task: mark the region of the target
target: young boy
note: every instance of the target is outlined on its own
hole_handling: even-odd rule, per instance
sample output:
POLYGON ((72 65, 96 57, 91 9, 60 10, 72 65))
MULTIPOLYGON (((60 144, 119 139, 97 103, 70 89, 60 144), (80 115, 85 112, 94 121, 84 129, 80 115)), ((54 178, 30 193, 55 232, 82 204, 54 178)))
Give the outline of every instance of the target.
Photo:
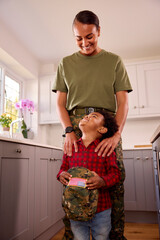
POLYGON ((87 182, 86 187, 91 190, 94 189, 98 189, 99 194, 98 199, 97 211, 95 215, 91 220, 87 221, 75 221, 70 219, 71 227, 75 240, 90 240, 90 228, 93 239, 99 240, 105 240, 109 239, 109 234, 111 227, 111 201, 109 193, 108 188, 116 184, 120 179, 120 173, 116 161, 116 156, 114 152, 108 157, 97 156, 99 155, 95 151, 96 146, 97 146, 101 139, 113 136, 118 129, 116 122, 114 117, 107 113, 102 111, 103 112, 95 112, 91 113, 83 118, 79 123, 79 127, 82 132, 82 138, 77 141, 78 145, 78 152, 75 152, 73 146, 73 152, 72 156, 68 156, 64 153, 63 162, 57 177, 62 184, 67 185, 72 176, 67 172, 70 168, 79 166, 80 167, 84 167, 94 172, 94 177, 91 177, 87 182))

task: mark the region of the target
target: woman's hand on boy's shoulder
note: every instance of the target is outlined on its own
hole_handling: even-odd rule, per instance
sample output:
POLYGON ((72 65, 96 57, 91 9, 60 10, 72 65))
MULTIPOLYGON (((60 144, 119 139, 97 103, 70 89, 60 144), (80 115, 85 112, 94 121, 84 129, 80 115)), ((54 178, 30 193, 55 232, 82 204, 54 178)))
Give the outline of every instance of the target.
POLYGON ((115 135, 109 138, 107 138, 101 141, 98 145, 95 150, 95 152, 98 152, 98 156, 103 156, 101 157, 110 156, 112 152, 113 152, 117 145, 119 141, 121 136, 119 132, 117 132, 114 134, 115 135))
POLYGON ((68 172, 64 171, 62 172, 61 173, 59 177, 60 182, 64 185, 68 185, 69 180, 71 179, 72 175, 71 176, 68 172))
POLYGON ((73 146, 74 144, 75 152, 78 152, 77 138, 74 132, 70 132, 72 133, 67 133, 66 136, 64 146, 64 153, 68 155, 66 156, 72 156, 72 152, 73 146))

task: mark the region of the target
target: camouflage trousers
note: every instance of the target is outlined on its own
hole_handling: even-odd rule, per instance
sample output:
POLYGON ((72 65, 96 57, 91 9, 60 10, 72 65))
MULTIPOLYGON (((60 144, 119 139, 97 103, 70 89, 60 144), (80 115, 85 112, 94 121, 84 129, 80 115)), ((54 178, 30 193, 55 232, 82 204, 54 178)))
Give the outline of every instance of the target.
MULTIPOLYGON (((110 234, 110 240, 127 240, 124 236, 124 187, 123 183, 125 178, 125 171, 123 161, 122 145, 122 141, 120 140, 115 150, 117 159, 118 166, 120 170, 121 174, 121 180, 118 184, 111 188, 110 189, 110 193, 112 204, 111 222, 112 226, 110 234)), ((76 115, 70 117, 74 131, 78 139, 82 136, 81 132, 78 126, 79 126, 79 121, 86 115, 84 114, 80 115, 76 115)), ((65 216, 63 220, 65 227, 65 232, 63 238, 63 240, 72 240, 74 239, 73 234, 70 227, 70 223, 69 219, 65 216)))

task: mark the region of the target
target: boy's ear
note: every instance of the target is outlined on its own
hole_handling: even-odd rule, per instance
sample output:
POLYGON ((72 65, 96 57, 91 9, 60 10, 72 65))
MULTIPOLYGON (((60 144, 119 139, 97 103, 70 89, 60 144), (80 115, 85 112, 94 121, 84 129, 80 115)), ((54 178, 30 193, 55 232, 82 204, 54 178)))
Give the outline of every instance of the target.
POLYGON ((103 134, 107 133, 108 129, 106 127, 102 126, 103 127, 98 128, 98 132, 101 134, 103 134))

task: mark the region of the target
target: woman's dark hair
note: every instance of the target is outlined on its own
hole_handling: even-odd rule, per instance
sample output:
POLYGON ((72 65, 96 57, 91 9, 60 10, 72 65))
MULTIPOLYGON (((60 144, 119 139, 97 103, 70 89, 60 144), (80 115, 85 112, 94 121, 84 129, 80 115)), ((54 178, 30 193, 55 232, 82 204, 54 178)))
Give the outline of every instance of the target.
POLYGON ((118 130, 119 128, 116 121, 115 117, 111 114, 105 111, 101 110, 102 111, 98 111, 102 116, 103 114, 104 120, 104 128, 105 126, 108 130, 107 133, 103 134, 101 140, 105 139, 106 138, 112 137, 118 130))
POLYGON ((99 20, 96 14, 95 15, 92 11, 87 10, 81 11, 75 16, 73 23, 73 27, 76 21, 77 21, 84 24, 92 24, 96 26, 97 30, 99 29, 99 20))

